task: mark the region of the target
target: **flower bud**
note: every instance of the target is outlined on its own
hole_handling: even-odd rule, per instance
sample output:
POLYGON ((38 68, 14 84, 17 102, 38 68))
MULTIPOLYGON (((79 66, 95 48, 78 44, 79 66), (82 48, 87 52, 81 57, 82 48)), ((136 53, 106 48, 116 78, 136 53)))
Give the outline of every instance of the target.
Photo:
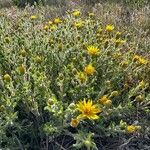
POLYGON ((23 75, 24 73, 25 75, 25 69, 24 65, 22 65, 18 67, 18 69, 19 73, 23 75))
POLYGON ((10 38, 8 37, 6 37, 5 40, 6 43, 10 43, 10 38))
POLYGON ((75 68, 72 69, 72 74, 76 75, 77 73, 77 69, 75 68))
POLYGON ((143 98, 141 95, 137 95, 139 96, 136 96, 135 100, 139 102, 140 102, 144 99, 143 98))
POLYGON ((58 49, 61 51, 63 48, 63 44, 61 42, 58 46, 58 49))
POLYGON ((63 80, 64 78, 64 76, 61 72, 58 77, 59 80, 63 80))
POLYGON ((39 56, 37 56, 36 59, 36 63, 40 64, 41 62, 42 64, 42 58, 39 56))
POLYGON ((89 149, 92 145, 92 144, 89 140, 85 140, 84 143, 85 146, 89 149))
POLYGON ((111 94, 112 97, 115 97, 119 95, 119 92, 117 91, 113 91, 111 94))
POLYGON ((112 101, 110 100, 108 100, 102 104, 105 106, 111 106, 112 105, 112 101))
POLYGON ((126 127, 127 125, 127 123, 122 120, 120 122, 120 127, 123 131, 126 127))
POLYGON ((5 80, 3 81, 10 82, 11 80, 11 78, 9 74, 5 74, 3 78, 5 80))
POLYGON ((77 119, 72 119, 70 125, 74 128, 76 128, 78 126, 79 122, 79 120, 77 119))
POLYGON ((21 57, 25 57, 27 54, 27 53, 24 49, 20 51, 20 54, 23 56, 21 57))

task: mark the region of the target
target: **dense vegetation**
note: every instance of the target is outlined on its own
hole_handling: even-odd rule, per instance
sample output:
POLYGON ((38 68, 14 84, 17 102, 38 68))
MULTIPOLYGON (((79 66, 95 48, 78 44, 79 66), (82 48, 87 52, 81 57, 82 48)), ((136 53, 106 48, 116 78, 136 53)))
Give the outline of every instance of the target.
POLYGON ((75 3, 72 1, 63 7, 47 6, 28 6, 22 10, 15 7, 0 10, 0 148, 4 149, 35 150, 41 149, 48 150, 67 149, 72 150, 77 149, 100 150, 121 149, 119 150, 140 149, 148 150, 150 147, 150 84, 150 41, 150 33, 149 28, 150 22, 149 17, 150 11, 149 6, 144 5, 143 1, 138 1, 138 4, 144 6, 139 11, 136 7, 113 3, 108 2, 104 3, 99 3, 92 6, 87 5, 79 1, 75 3))

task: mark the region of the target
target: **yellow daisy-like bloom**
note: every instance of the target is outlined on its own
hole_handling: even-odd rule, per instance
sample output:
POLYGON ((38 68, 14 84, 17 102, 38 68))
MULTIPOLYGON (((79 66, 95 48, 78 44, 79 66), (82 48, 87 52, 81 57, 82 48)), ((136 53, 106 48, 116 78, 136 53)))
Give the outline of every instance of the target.
POLYGON ((84 22, 82 21, 78 21, 74 23, 74 26, 79 29, 83 27, 84 26, 84 22))
POLYGON ((126 43, 125 42, 125 41, 121 39, 117 39, 116 41, 115 39, 115 42, 117 45, 122 44, 126 43))
POLYGON ((94 56, 98 54, 99 50, 97 47, 91 45, 87 47, 87 50, 89 54, 94 56))
POLYGON ((142 80, 139 84, 139 87, 144 88, 146 84, 145 81, 142 80))
POLYGON ((44 27, 44 31, 45 29, 47 31, 49 28, 48 24, 47 26, 46 24, 44 27))
POLYGON ((72 119, 70 125, 74 128, 76 128, 78 125, 80 121, 78 120, 80 119, 72 119))
POLYGON ((55 18, 54 21, 54 23, 58 25, 58 24, 62 23, 62 20, 59 18, 55 18))
POLYGON ((119 39, 122 33, 118 31, 116 33, 116 39, 119 39))
POLYGON ((140 59, 140 56, 138 55, 134 55, 133 60, 136 61, 140 59))
POLYGON ((122 33, 118 31, 116 32, 116 36, 120 36, 122 33))
POLYGON ((127 126, 127 132, 130 133, 134 133, 136 131, 136 127, 134 125, 131 125, 127 126))
POLYGON ((57 28, 57 26, 56 25, 52 25, 50 28, 50 30, 56 30, 57 28))
POLYGON ((80 16, 81 14, 82 13, 78 10, 74 10, 73 12, 73 16, 76 17, 80 16))
POLYGON ((29 18, 32 20, 38 19, 37 18, 37 16, 33 15, 29 18))
POLYGON ((118 52, 114 53, 112 57, 116 59, 121 58, 122 54, 121 52, 116 53, 118 52))
POLYGON ((106 31, 110 32, 114 30, 114 26, 112 25, 107 25, 106 27, 106 31))
POLYGON ((84 70, 84 72, 88 75, 93 75, 95 71, 95 68, 91 65, 93 64, 90 64, 86 66, 84 70))
POLYGON ((132 133, 136 132, 136 131, 141 129, 141 126, 133 125, 128 125, 127 127, 127 131, 128 133, 132 133))
POLYGON ((52 21, 48 21, 48 24, 51 25, 54 23, 52 21))
POLYGON ((148 61, 141 57, 141 59, 140 57, 138 61, 139 63, 140 64, 146 65, 148 62, 148 61))
POLYGON ((94 17, 96 15, 93 13, 88 13, 89 18, 90 17, 94 17))
POLYGON ((134 62, 135 60, 138 64, 142 64, 145 65, 149 62, 147 60, 142 57, 138 55, 134 55, 133 60, 134 62))
POLYGON ((85 101, 87 100, 85 98, 84 101, 80 101, 76 106, 77 106, 77 110, 81 112, 81 114, 76 118, 79 119, 83 119, 87 118, 91 120, 94 120, 99 118, 100 117, 96 114, 101 112, 101 109, 98 108, 96 104, 93 104, 92 100, 85 101))

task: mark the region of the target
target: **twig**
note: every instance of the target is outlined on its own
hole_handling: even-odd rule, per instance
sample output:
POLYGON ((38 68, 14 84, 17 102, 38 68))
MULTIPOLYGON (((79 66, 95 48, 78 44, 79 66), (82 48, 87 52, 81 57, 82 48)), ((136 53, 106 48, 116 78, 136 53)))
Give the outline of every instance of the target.
POLYGON ((130 141, 135 137, 131 137, 127 142, 119 146, 119 149, 123 148, 125 146, 130 143, 130 141))
POLYGON ((15 134, 15 137, 18 143, 21 150, 24 150, 23 146, 17 136, 15 134))
POLYGON ((59 146, 60 146, 60 150, 67 150, 63 147, 61 146, 63 145, 61 145, 57 142, 54 143, 59 146))

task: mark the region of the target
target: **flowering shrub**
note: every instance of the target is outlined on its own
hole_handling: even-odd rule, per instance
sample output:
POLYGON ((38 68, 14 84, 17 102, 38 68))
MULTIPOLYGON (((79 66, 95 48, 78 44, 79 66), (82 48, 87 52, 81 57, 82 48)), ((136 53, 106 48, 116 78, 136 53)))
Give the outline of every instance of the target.
MULTIPOLYGON (((101 138, 114 137, 119 136, 127 139, 131 137, 140 137, 147 136, 150 131, 148 119, 150 99, 149 88, 150 79, 148 74, 150 73, 148 56, 138 52, 130 37, 116 26, 109 24, 104 24, 95 18, 94 14, 90 12, 88 17, 82 17, 82 12, 75 10, 72 12, 68 12, 64 18, 56 18, 46 21, 41 13, 30 16, 27 14, 23 14, 14 21, 10 19, 5 14, 1 14, 0 21, 0 34, 1 32, 0 41, 0 142, 2 148, 6 148, 19 147, 19 149, 61 149, 62 144, 59 139, 65 136, 72 140, 69 146, 73 149, 83 148, 92 149, 99 149, 96 141, 101 138)), ((143 53, 146 50, 142 49, 143 53)))

